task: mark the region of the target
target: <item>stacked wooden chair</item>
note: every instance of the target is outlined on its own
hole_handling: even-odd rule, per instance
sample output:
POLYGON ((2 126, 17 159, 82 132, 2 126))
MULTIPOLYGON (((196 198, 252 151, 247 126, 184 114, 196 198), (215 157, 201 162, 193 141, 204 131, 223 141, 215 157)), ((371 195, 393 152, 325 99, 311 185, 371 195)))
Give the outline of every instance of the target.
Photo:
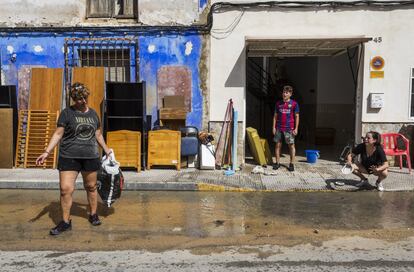
MULTIPOLYGON (((57 119, 59 112, 44 111, 38 110, 19 110, 19 118, 17 142, 15 165, 17 167, 31 168, 36 167, 36 159, 47 147, 56 128, 57 119)), ((57 150, 56 148, 50 153, 49 157, 41 167, 46 168, 56 168, 57 154, 57 150)))
POLYGON ((57 120, 61 106, 61 101, 63 81, 63 69, 39 68, 33 68, 31 72, 30 93, 28 109, 24 110, 19 110, 18 123, 18 128, 16 146, 15 167, 31 168, 35 167, 48 168, 56 168, 57 154, 57 147, 53 150, 44 164, 40 166, 36 166, 36 159, 45 149, 48 145, 53 134, 56 129, 57 120))

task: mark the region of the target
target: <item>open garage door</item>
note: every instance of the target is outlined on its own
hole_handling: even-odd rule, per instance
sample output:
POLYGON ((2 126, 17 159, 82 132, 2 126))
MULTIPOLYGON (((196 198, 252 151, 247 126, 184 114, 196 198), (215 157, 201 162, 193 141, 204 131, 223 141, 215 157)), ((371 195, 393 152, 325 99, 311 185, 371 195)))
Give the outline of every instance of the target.
POLYGON ((345 53, 350 49, 371 40, 372 39, 363 37, 359 38, 347 38, 325 39, 258 39, 246 37, 246 41, 248 57, 317 57, 336 56, 345 53))
POLYGON ((360 103, 356 98, 358 86, 358 75, 362 66, 363 44, 372 39, 364 37, 319 39, 271 39, 246 37, 247 60, 246 67, 246 127, 255 127, 259 132, 260 136, 272 143, 272 135, 271 128, 275 101, 280 99, 282 85, 288 84, 294 86, 294 93, 293 97, 300 105, 300 130, 297 140, 298 154, 305 149, 315 148, 321 150, 321 156, 330 159, 337 159, 338 154, 345 144, 354 139, 360 125, 361 118, 358 112, 361 108, 360 103))

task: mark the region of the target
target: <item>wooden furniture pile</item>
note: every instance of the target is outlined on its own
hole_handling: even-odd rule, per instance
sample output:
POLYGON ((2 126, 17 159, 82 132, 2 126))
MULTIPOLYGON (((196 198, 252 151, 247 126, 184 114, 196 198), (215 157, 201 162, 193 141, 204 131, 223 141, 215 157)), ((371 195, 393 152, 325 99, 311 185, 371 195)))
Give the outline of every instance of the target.
MULTIPOLYGON (((19 110, 19 120, 15 166, 18 167, 31 168, 36 167, 36 158, 46 149, 53 134, 56 129, 56 124, 59 112, 57 111, 53 113, 49 111, 35 110, 19 110)), ((57 154, 57 148, 54 148, 45 162, 41 167, 46 168, 56 168, 57 154)))
POLYGON ((56 128, 56 124, 61 106, 63 79, 63 69, 59 68, 33 68, 31 72, 30 90, 29 105, 27 110, 19 110, 17 139, 16 144, 15 167, 33 168, 31 167, 56 168, 57 154, 57 147, 52 151, 48 158, 42 166, 36 166, 36 159, 45 149, 48 145, 51 138, 56 128))
MULTIPOLYGON (((136 168, 139 173, 142 168, 150 168, 156 165, 165 166, 173 166, 179 171, 181 166, 180 154, 181 146, 181 131, 166 130, 152 131, 147 135, 147 126, 145 82, 136 83, 116 82, 105 82, 105 72, 104 67, 77 67, 72 69, 71 78, 71 83, 78 82, 83 83, 90 91, 88 105, 95 110, 100 118, 108 146, 114 150, 117 159, 123 167, 129 167, 136 168), (146 141, 148 137, 148 156, 146 156, 146 141), (106 88, 106 95, 103 94, 106 88)), ((28 109, 19 110, 15 158, 14 162, 16 167, 28 167, 57 168, 58 147, 54 148, 45 163, 40 166, 36 166, 36 159, 46 148, 49 144, 53 134, 56 129, 57 121, 62 104, 63 76, 63 69, 39 68, 33 68, 31 72, 30 91, 28 109)), ((187 112, 182 97, 167 97, 165 107, 161 110, 161 114, 165 121, 170 121, 178 126, 184 126, 187 112)), ((66 101, 71 98, 66 93, 66 101)))
POLYGON ((185 106, 184 96, 164 96, 163 101, 163 107, 159 109, 159 113, 160 125, 168 127, 169 129, 178 130, 186 125, 187 109, 185 106))

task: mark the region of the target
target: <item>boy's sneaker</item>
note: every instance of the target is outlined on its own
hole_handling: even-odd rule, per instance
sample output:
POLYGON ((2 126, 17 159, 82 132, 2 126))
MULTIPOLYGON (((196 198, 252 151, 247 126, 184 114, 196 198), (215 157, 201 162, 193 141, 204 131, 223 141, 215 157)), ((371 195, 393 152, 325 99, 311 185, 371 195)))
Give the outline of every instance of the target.
POLYGON ((273 163, 273 170, 278 170, 280 166, 280 164, 279 163, 275 163, 274 165, 273 163))
POLYGON ((368 185, 369 183, 367 179, 360 179, 362 180, 358 183, 354 185, 357 187, 362 187, 368 185))
POLYGON ((70 230, 71 230, 71 220, 67 223, 64 221, 59 222, 58 225, 50 230, 50 235, 58 235, 65 231, 70 230))
POLYGON ((94 215, 89 215, 89 218, 88 219, 90 223, 94 226, 102 225, 101 224, 101 222, 97 214, 92 214, 94 215))
POLYGON ((291 173, 292 172, 294 171, 294 167, 293 163, 290 163, 288 169, 291 173))
POLYGON ((383 188, 382 182, 378 182, 377 180, 376 184, 377 188, 378 191, 383 192, 384 190, 384 186, 383 188))

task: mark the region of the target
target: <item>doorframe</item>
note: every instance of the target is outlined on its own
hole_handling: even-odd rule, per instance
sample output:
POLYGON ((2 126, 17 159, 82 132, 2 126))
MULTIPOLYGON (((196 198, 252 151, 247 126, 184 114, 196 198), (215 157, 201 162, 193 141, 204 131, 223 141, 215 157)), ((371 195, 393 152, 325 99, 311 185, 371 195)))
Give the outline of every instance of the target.
POLYGON ((354 132, 355 130, 354 139, 355 144, 362 135, 362 120, 363 98, 363 91, 364 75, 365 61, 364 63, 365 57, 365 45, 366 44, 362 43, 358 46, 360 46, 360 53, 358 56, 358 62, 360 62, 359 66, 360 65, 357 76, 357 83, 355 97, 355 125, 354 132))

